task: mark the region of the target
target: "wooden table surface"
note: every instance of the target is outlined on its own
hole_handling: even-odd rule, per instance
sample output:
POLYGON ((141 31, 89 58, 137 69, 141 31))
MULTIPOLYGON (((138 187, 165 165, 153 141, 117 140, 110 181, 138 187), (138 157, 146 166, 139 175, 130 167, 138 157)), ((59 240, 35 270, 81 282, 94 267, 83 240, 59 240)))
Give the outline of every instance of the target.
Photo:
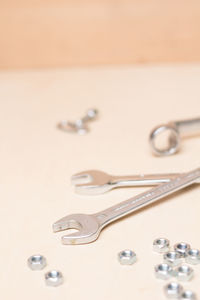
MULTIPOLYGON (((107 227, 96 242, 81 246, 63 246, 59 240, 63 233, 53 234, 51 225, 58 219, 68 214, 80 212, 93 213, 117 203, 145 190, 145 188, 118 189, 99 196, 83 196, 75 194, 70 184, 70 176, 79 171, 90 169, 99 169, 114 174, 128 174, 170 172, 183 172, 199 167, 200 138, 191 138, 183 141, 180 153, 171 157, 159 158, 152 156, 148 143, 149 132, 154 126, 170 120, 195 117, 200 116, 200 65, 116 67, 106 68, 46 70, 0 73, 0 135, 1 139, 0 156, 0 181, 1 225, 0 229, 1 243, 0 251, 1 257, 0 287, 2 299, 10 300, 17 299, 41 300, 66 299, 80 300, 85 299, 116 299, 164 300, 163 287, 166 282, 154 278, 154 265, 162 261, 162 257, 152 251, 152 243, 155 238, 163 236, 169 238, 172 245, 180 241, 189 242, 193 247, 200 248, 200 236, 199 232, 200 220, 200 191, 198 185, 190 188, 107 227), (62 132, 56 128, 57 122, 66 118, 73 120, 81 116, 91 106, 99 109, 99 118, 90 124, 91 132, 84 136, 80 136, 62 132), (66 282, 58 288, 45 287, 44 273, 54 268, 63 272, 66 282), (47 258, 48 264, 44 271, 34 272, 27 267, 27 258, 34 253, 41 253, 47 258), (137 253, 138 261, 134 266, 121 266, 117 260, 117 252, 127 248, 133 249, 137 253)), ((195 266, 195 279, 183 285, 200 293, 200 266, 195 266)))

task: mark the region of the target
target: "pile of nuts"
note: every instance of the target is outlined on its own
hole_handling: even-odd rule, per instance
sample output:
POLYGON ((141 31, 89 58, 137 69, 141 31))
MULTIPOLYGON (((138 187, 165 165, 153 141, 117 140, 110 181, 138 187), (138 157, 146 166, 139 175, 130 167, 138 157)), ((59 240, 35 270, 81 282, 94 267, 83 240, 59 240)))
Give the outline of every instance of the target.
MULTIPOLYGON (((172 278, 177 279, 177 281, 172 281, 166 285, 165 285, 164 289, 165 295, 169 298, 184 300, 197 300, 197 296, 193 291, 189 290, 185 290, 181 284, 178 281, 184 282, 189 281, 193 278, 194 274, 194 270, 190 265, 195 265, 200 264, 200 250, 196 249, 192 249, 188 243, 182 242, 175 244, 172 251, 170 251, 170 243, 168 239, 164 238, 159 238, 153 241, 153 249, 155 252, 163 254, 163 262, 155 266, 155 274, 156 278, 164 280, 168 280, 172 278), (187 263, 186 265, 184 261, 187 263)), ((61 272, 56 270, 51 270, 44 275, 46 285, 55 287, 61 285, 63 282, 63 276, 61 272)), ((132 265, 137 261, 137 257, 135 252, 129 249, 125 249, 118 253, 118 259, 121 265, 132 265)), ((27 262, 30 269, 35 270, 42 270, 46 267, 47 263, 45 257, 41 255, 34 255, 29 258, 27 262)))
MULTIPOLYGON (((179 281, 186 282, 184 281, 189 281, 193 278, 194 274, 194 269, 190 266, 185 264, 184 262, 191 265, 195 265, 200 264, 200 250, 196 249, 192 249, 188 243, 182 242, 175 244, 173 251, 170 251, 170 243, 168 239, 164 238, 159 238, 153 241, 153 247, 154 251, 158 252, 163 254, 163 263, 159 264, 160 265, 155 266, 155 274, 156 278, 160 279, 167 280, 173 277, 179 281)), ((164 287, 165 295, 169 298, 174 298, 183 300, 185 299, 194 300, 198 299, 196 295, 193 291, 189 290, 184 290, 183 286, 178 282, 172 281, 164 287)))

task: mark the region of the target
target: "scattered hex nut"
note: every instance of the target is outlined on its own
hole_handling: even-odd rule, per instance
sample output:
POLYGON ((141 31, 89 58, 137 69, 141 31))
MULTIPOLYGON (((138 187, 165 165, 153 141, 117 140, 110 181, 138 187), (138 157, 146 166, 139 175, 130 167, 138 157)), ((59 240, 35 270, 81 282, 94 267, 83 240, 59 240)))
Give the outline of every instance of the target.
POLYGON ((165 253, 169 251, 170 243, 170 241, 168 239, 164 238, 158 238, 154 240, 153 245, 153 250, 156 252, 161 253, 165 253))
POLYGON ((193 291, 189 290, 185 290, 181 295, 180 300, 196 300, 197 299, 196 295, 193 291))
POLYGON ((120 263, 120 264, 125 265, 131 265, 136 262, 137 258, 136 253, 131 250, 124 250, 118 253, 118 259, 120 263))
POLYGON ((187 251, 186 261, 188 264, 192 264, 195 265, 200 263, 200 250, 196 249, 191 249, 187 251))
POLYGON ((173 270, 171 266, 165 263, 161 263, 163 264, 160 264, 156 266, 155 267, 155 274, 158 279, 161 279, 166 280, 173 276, 173 270))
POLYGON ((186 257, 187 255, 188 250, 190 250, 190 248, 191 248, 189 244, 184 242, 181 242, 174 245, 174 250, 182 255, 180 256, 182 257, 186 257))
POLYGON ((47 263, 46 262, 46 258, 44 256, 40 255, 34 255, 30 257, 29 258, 27 262, 27 263, 31 270, 41 270, 45 268, 43 267, 45 267, 47 263))
POLYGON ((183 289, 183 288, 179 283, 175 282, 172 282, 168 284, 164 287, 164 291, 167 297, 170 298, 178 298, 179 300, 181 293, 182 295, 183 289))
POLYGON ((184 281, 188 281, 192 279, 194 275, 194 270, 190 267, 186 265, 183 265, 179 267, 174 271, 175 273, 175 275, 178 280, 184 281))
POLYGON ((54 270, 47 272, 45 275, 45 279, 46 285, 54 287, 56 287, 62 284, 64 280, 63 277, 63 276, 61 272, 56 270, 54 270))
POLYGON ((178 266, 182 263, 182 259, 180 253, 173 251, 169 251, 171 252, 166 252, 168 253, 164 254, 164 262, 168 264, 172 267, 174 267, 178 266))

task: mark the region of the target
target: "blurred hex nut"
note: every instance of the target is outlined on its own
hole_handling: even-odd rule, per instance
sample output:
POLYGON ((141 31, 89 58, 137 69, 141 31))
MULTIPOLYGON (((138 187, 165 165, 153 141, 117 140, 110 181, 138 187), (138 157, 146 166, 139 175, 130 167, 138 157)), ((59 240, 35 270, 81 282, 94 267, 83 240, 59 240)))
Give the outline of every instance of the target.
POLYGON ((172 267, 174 267, 178 266, 182 263, 182 259, 180 253, 173 251, 169 251, 171 252, 166 252, 168 253, 164 254, 164 262, 168 264, 172 267))
POLYGON ((45 279, 46 285, 54 287, 56 287, 60 285, 64 282, 63 276, 61 272, 56 270, 54 270, 47 272, 45 275, 45 279))
POLYGON ((120 263, 120 264, 125 265, 131 265, 135 263, 137 259, 137 257, 135 253, 136 252, 131 251, 133 250, 126 249, 128 250, 124 250, 118 253, 118 259, 120 263))
POLYGON ((186 265, 183 265, 181 266, 176 269, 175 269, 174 273, 177 279, 183 281, 188 281, 192 279, 194 275, 194 271, 191 267, 186 265))
POLYGON ((179 283, 175 282, 172 282, 168 284, 164 287, 164 291, 167 297, 170 298, 178 298, 179 300, 181 293, 182 295, 183 289, 183 288, 179 283))
POLYGON ((200 263, 200 250, 196 249, 191 249, 187 251, 186 261, 187 263, 195 265, 200 263))
POLYGON ((186 257, 187 255, 188 250, 190 250, 190 248, 191 248, 189 244, 184 242, 181 242, 174 245, 174 250, 179 253, 180 253, 182 257, 186 257))
POLYGON ((170 241, 168 239, 164 238, 158 238, 154 240, 153 245, 153 250, 156 252, 160 253, 164 253, 169 251, 170 243, 170 241))
POLYGON ((155 274, 158 279, 161 279, 166 280, 170 278, 171 276, 172 278, 173 271, 172 267, 169 265, 165 263, 162 263, 155 266, 155 274))
POLYGON ((33 255, 28 259, 27 263, 31 270, 41 270, 45 268, 43 267, 45 267, 47 263, 46 262, 46 258, 44 256, 37 254, 38 255, 33 255))
POLYGON ((193 291, 189 290, 185 290, 181 295, 180 300, 196 300, 197 299, 196 295, 193 291))

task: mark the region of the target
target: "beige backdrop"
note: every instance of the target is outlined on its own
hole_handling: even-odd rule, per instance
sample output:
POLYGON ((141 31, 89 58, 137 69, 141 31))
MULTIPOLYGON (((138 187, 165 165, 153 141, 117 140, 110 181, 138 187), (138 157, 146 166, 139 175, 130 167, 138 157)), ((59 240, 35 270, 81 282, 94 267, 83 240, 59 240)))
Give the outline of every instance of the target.
MULTIPOLYGON (((1 224, 0 228, 1 244, 0 250, 1 258, 0 287, 2 299, 10 300, 17 299, 41 300, 66 299, 80 300, 85 299, 97 300, 108 299, 119 300, 123 299, 158 300, 165 299, 162 289, 165 282, 154 279, 153 266, 163 259, 152 251, 152 242, 154 238, 162 236, 169 238, 172 244, 179 241, 186 241, 196 248, 200 247, 199 222, 200 203, 198 186, 186 190, 158 204, 134 214, 106 228, 96 242, 81 246, 63 246, 60 241, 61 234, 54 234, 51 227, 54 221, 68 214, 76 212, 96 212, 128 198, 146 189, 143 188, 119 189, 100 196, 77 196, 70 185, 70 176, 78 171, 96 168, 115 174, 127 174, 186 171, 199 166, 200 138, 184 140, 181 153, 167 158, 156 158, 151 155, 148 143, 148 135, 153 126, 169 120, 199 116, 200 108, 200 66, 190 65, 188 66, 109 68, 73 70, 10 72, 0 74, 0 135, 1 139, 0 156, 1 161, 0 180, 1 224), (81 116, 88 107, 97 107, 100 112, 99 120, 90 124, 91 132, 85 136, 80 136, 64 133, 56 129, 56 123, 63 118, 74 119, 81 116), (44 272, 53 268, 61 270, 65 277, 65 283, 57 288, 46 287, 43 278, 44 272), (27 257, 35 253, 40 253, 46 256, 49 264, 44 271, 36 272, 29 270, 26 264, 27 257), (126 247, 135 250, 138 256, 138 262, 131 267, 121 266, 117 260, 117 253, 126 247)), ((195 266, 195 280, 184 285, 199 292, 200 276, 200 266, 195 266)))
POLYGON ((76 65, 117 64, 160 62, 188 62, 200 61, 200 0, 176 0, 170 1, 150 0, 46 0, 0 0, 0 68, 60 67, 76 65))

